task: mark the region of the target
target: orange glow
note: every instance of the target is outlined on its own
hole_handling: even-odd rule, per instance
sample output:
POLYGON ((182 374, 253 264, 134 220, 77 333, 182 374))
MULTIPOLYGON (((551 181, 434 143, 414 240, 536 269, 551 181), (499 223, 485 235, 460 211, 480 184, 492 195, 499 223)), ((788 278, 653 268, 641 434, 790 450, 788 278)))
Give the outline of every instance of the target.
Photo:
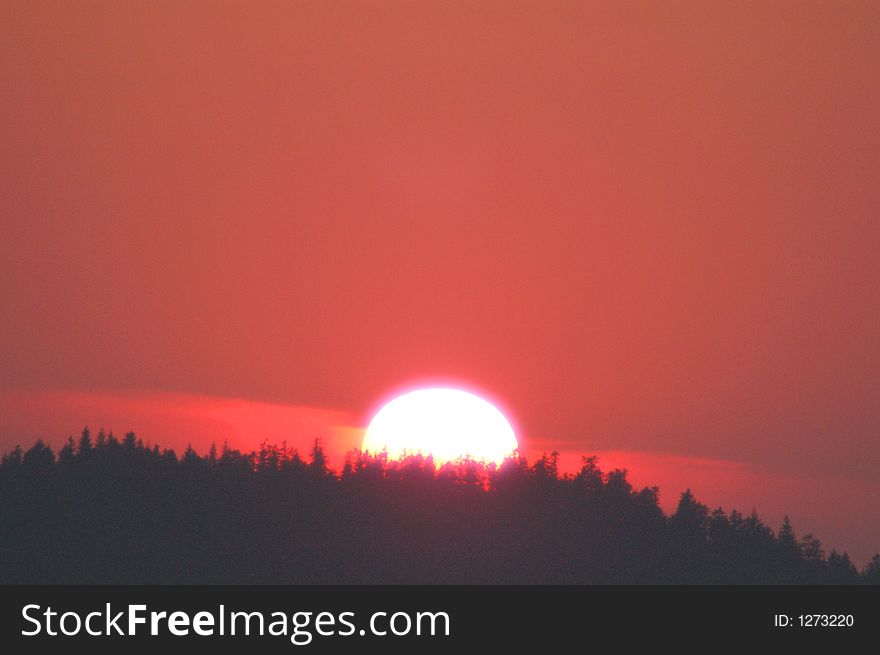
POLYGON ((476 391, 510 419, 523 457, 560 451, 559 471, 578 471, 581 455, 599 455, 602 470, 626 466, 633 484, 659 485, 667 510, 687 486, 703 501, 791 520, 866 561, 880 545, 880 437, 879 259, 880 43, 880 2, 465 2, 19 2, 0 7, 0 57, 5 94, 0 105, 0 149, 6 177, 0 188, 0 453, 42 437, 56 449, 85 425, 203 454, 213 442, 245 451, 284 441, 306 456, 317 437, 339 471, 347 451, 362 447, 366 425, 398 382, 419 380, 400 392, 474 381, 502 399, 476 391))
POLYGON ((361 436, 348 434, 357 423, 357 417, 347 411, 301 405, 287 405, 236 398, 161 392, 83 392, 64 391, 46 392, 8 391, 0 389, 0 416, 5 417, 0 427, 0 453, 38 438, 59 449, 67 435, 77 435, 86 424, 95 432, 101 429, 120 437, 131 430, 147 442, 182 453, 190 445, 200 454, 207 453, 212 444, 247 451, 258 449, 263 442, 278 445, 282 443, 306 456, 316 438, 320 440, 327 454, 335 462, 341 462, 345 452, 359 444, 361 436))

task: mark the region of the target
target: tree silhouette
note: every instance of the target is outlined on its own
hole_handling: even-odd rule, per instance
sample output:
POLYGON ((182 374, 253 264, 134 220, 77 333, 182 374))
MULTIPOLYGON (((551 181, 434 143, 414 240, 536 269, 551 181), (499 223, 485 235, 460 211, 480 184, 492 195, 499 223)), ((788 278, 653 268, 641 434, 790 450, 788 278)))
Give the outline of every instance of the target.
POLYGON ((84 458, 88 457, 91 452, 93 447, 92 444, 90 429, 86 426, 82 431, 79 443, 78 454, 84 458))
POLYGON ((799 540, 787 516, 776 534, 753 512, 748 517, 718 508, 711 512, 688 490, 681 494, 676 511, 668 518, 660 508, 657 487, 633 488, 624 469, 602 472, 596 457, 584 457, 576 475, 559 475, 557 453, 546 454, 530 465, 524 457, 512 456, 496 467, 465 459, 439 467, 419 453, 391 461, 385 453, 350 452, 339 475, 330 468, 320 440, 314 441, 307 461, 294 449, 265 442, 254 453, 214 446, 202 457, 190 445, 179 458, 173 450, 146 445, 129 431, 121 441, 101 430, 94 442, 87 427, 77 441, 70 437, 57 453, 41 440, 26 451, 17 446, 0 459, 0 524, 4 527, 0 550, 0 583, 572 583, 827 584, 880 583, 880 554, 859 573, 846 553, 832 551, 826 560, 820 541, 809 533, 799 540))
POLYGON ((864 582, 871 584, 880 584, 880 554, 875 554, 863 570, 862 575, 864 582))

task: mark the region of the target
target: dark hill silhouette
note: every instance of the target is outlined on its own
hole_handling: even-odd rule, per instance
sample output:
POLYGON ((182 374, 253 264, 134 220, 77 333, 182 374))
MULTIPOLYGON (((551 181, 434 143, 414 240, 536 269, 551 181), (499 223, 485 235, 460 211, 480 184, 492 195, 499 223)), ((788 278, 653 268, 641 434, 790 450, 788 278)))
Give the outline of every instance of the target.
POLYGON ((595 457, 585 457, 579 474, 559 476, 554 453, 529 466, 523 458, 511 458, 498 467, 465 461, 435 469, 432 461, 416 455, 399 462, 352 452, 339 475, 330 470, 318 441, 307 459, 288 449, 264 443, 257 452, 244 453, 224 447, 201 457, 189 447, 179 458, 174 451, 146 446, 130 432, 121 441, 102 432, 93 439, 87 428, 78 441, 70 438, 57 454, 41 441, 25 452, 17 447, 3 457, 0 470, 0 583, 550 583, 847 584, 880 582, 880 555, 859 574, 845 553, 824 555, 820 541, 810 534, 798 539, 787 518, 776 535, 757 516, 709 509, 685 491, 674 514, 667 518, 658 506, 658 488, 633 489, 624 470, 601 471, 595 457))

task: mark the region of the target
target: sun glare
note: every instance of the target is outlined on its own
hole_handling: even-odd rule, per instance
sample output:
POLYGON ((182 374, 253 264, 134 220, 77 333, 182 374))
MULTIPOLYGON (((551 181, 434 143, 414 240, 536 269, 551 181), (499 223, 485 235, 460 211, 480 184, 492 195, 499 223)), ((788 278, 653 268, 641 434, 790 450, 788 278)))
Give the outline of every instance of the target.
POLYGON ((486 400, 472 393, 454 388, 439 387, 417 389, 396 397, 384 405, 371 420, 365 434, 361 449, 374 453, 386 451, 389 458, 396 459, 408 454, 431 455, 437 465, 468 456, 479 461, 500 463, 517 449, 518 443, 512 426, 499 409, 486 400))

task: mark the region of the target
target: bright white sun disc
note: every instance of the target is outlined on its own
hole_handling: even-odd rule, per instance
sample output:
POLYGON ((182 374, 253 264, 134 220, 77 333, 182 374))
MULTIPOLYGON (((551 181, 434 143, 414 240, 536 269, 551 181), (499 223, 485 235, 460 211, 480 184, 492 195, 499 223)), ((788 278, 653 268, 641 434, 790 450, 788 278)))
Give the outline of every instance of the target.
POLYGON ((365 434, 362 449, 374 454, 385 451, 392 460, 407 454, 431 455, 437 464, 467 457, 480 461, 500 463, 517 449, 518 443, 512 426, 499 409, 486 400, 472 393, 458 389, 441 387, 417 389, 396 397, 384 405, 371 420, 365 434))

